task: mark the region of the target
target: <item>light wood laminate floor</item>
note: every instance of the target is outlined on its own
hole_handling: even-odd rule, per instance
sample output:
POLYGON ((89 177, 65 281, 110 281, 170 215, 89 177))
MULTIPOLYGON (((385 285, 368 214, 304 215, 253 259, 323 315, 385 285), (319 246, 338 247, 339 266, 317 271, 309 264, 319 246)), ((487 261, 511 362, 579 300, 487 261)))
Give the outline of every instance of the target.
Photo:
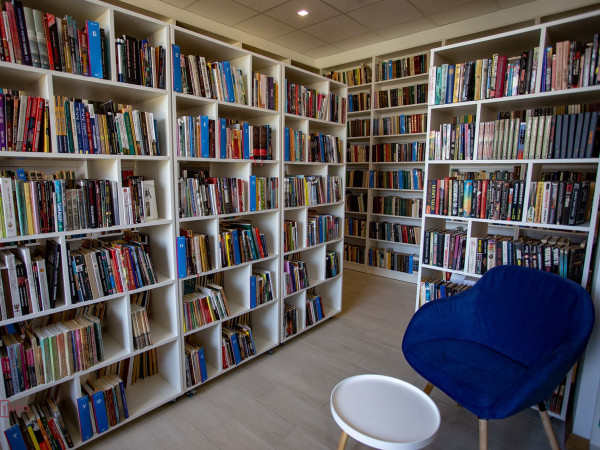
MULTIPOLYGON (((403 333, 414 309, 415 285, 345 270, 343 312, 275 350, 274 355, 264 355, 202 386, 192 398, 184 396, 91 443, 87 448, 94 449, 294 449, 335 449, 341 432, 330 414, 329 399, 331 391, 338 382, 352 375, 374 373, 397 377, 423 388, 426 383, 407 364, 401 351, 403 333)), ((442 423, 438 436, 429 449, 478 449, 478 419, 435 388, 432 395, 442 414, 442 423)), ((489 422, 489 449, 544 449, 549 448, 537 411, 527 410, 508 419, 489 422)), ((564 424, 552 418, 559 442, 563 442, 564 424)), ((350 438, 346 449, 368 448, 350 438)))

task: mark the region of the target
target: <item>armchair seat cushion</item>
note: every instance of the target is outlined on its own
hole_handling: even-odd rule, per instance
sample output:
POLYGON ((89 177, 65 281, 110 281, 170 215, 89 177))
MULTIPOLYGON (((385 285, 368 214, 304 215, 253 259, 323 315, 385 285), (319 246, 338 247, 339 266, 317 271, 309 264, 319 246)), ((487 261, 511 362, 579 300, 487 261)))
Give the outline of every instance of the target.
POLYGON ((422 375, 435 386, 443 391, 461 405, 479 417, 500 419, 507 416, 508 411, 502 411, 502 400, 527 371, 528 367, 503 354, 483 344, 467 340, 447 339, 433 339, 414 342, 404 348, 405 357, 416 371, 422 375))

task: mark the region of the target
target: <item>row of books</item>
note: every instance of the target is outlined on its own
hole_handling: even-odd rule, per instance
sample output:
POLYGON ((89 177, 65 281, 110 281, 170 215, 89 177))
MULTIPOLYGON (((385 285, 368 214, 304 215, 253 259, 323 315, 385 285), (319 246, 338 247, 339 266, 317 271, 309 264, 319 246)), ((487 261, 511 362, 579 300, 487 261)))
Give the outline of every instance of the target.
POLYGON ((230 315, 230 311, 225 293, 223 287, 209 282, 205 287, 199 286, 197 291, 185 294, 182 298, 182 324, 184 332, 189 332, 212 322, 222 320, 230 315))
POLYGON ((101 318, 83 313, 73 319, 38 328, 26 329, 24 337, 19 334, 10 334, 2 337, 3 345, 0 349, 4 385, 7 398, 37 386, 56 381, 80 371, 85 370, 104 360, 104 355, 101 325, 101 318))
POLYGON ((426 194, 426 213, 431 214, 461 217, 500 220, 521 221, 523 217, 526 182, 517 180, 487 179, 471 180, 446 178, 438 180, 429 180, 426 194))
POLYGON ((350 163, 361 162, 369 162, 369 145, 363 144, 355 144, 347 143, 346 158, 346 162, 350 163))
POLYGON ((244 75, 241 69, 236 69, 229 61, 213 62, 208 61, 202 56, 181 54, 178 46, 173 43, 173 87, 174 91, 226 102, 247 105, 248 103, 244 75))
POLYGON ((49 109, 46 99, 27 95, 22 91, 13 90, 0 88, 0 151, 51 152, 51 145, 49 125, 49 109))
POLYGON ((7 442, 11 450, 19 450, 33 448, 46 448, 50 449, 57 448, 64 449, 74 447, 73 441, 62 414, 54 398, 48 397, 40 402, 31 403, 24 407, 20 415, 14 410, 10 411, 7 415, 11 425, 4 431, 7 442))
POLYGON ((541 83, 541 92, 545 92, 582 87, 592 86, 600 84, 600 75, 598 71, 600 60, 598 55, 599 47, 599 34, 595 33, 592 42, 583 43, 579 41, 560 41, 555 43, 554 47, 549 46, 544 50, 541 83))
POLYGON ((430 301, 449 297, 458 294, 467 290, 472 286, 469 284, 440 279, 433 277, 426 277, 421 280, 419 287, 419 307, 430 301))
POLYGON ((104 102, 76 99, 60 96, 54 96, 56 138, 59 153, 144 155, 149 156, 156 156, 161 154, 158 123, 152 112, 139 111, 130 105, 115 103, 111 100, 104 102))
POLYGON ((361 85, 371 83, 372 79, 372 70, 370 66, 365 64, 361 64, 360 66, 356 68, 343 71, 332 71, 328 74, 325 74, 326 77, 332 79, 332 80, 341 82, 348 85, 349 87, 361 85))
POLYGON ((371 119, 352 119, 347 122, 347 137, 369 137, 371 130, 371 119))
POLYGON ((365 111, 370 109, 371 101, 371 95, 368 91, 354 94, 350 93, 348 95, 348 112, 352 112, 365 111))
POLYGON ((467 236, 465 231, 459 229, 457 230, 425 230, 423 250, 423 263, 434 266, 439 267, 456 270, 464 270, 465 266, 467 236))
POLYGON ((440 125, 439 130, 430 130, 429 135, 429 160, 468 160, 473 159, 475 142, 475 122, 476 118, 474 115, 466 116, 454 117, 452 123, 445 123, 440 125))
POLYGON ((421 236, 421 227, 419 226, 406 225, 398 223, 382 222, 369 222, 369 238, 374 239, 402 243, 416 245, 420 245, 421 236))
POLYGON ((585 254, 585 243, 571 243, 568 237, 545 236, 540 239, 525 237, 514 238, 509 236, 491 235, 477 237, 470 237, 469 242, 469 253, 467 269, 470 273, 483 274, 495 266, 504 265, 517 265, 552 272, 581 284, 585 254))
POLYGON ((148 244, 124 234, 124 239, 102 238, 97 240, 87 239, 81 241, 81 248, 67 248, 68 269, 72 302, 82 302, 136 289, 158 283, 158 278, 150 254, 148 244))
POLYGON ((272 130, 270 125, 251 125, 247 122, 240 122, 227 118, 211 119, 205 115, 195 116, 182 116, 177 119, 177 156, 184 157, 215 158, 220 159, 273 160, 272 130))
POLYGON ((419 75, 422 74, 426 74, 429 66, 429 52, 417 55, 385 61, 378 62, 375 69, 377 81, 382 81, 419 75))
POLYGON ((284 262, 284 285, 286 294, 288 295, 310 286, 308 271, 306 264, 304 261, 293 259, 294 255, 291 255, 290 260, 286 259, 284 262))
POLYGON ((367 213, 367 207, 368 201, 366 193, 352 194, 345 194, 345 203, 346 211, 353 212, 367 213))
POLYGON ((278 111, 278 93, 279 87, 274 77, 268 76, 258 72, 254 72, 252 82, 253 83, 252 90, 253 95, 252 102, 252 106, 278 111))
POLYGON ((283 233, 284 252, 288 252, 290 251, 297 250, 301 244, 298 238, 298 222, 291 220, 284 220, 283 233))
POLYGON ((128 363, 131 367, 131 372, 128 376, 128 382, 132 385, 139 380, 150 378, 158 373, 158 366, 157 349, 156 347, 133 356, 133 364, 128 363))
POLYGON ((219 178, 207 176, 207 171, 200 170, 196 171, 183 169, 179 182, 179 207, 180 217, 199 217, 213 215, 238 213, 249 211, 260 211, 278 208, 278 177, 258 177, 251 174, 248 182, 235 178, 219 178))
POLYGON ((335 163, 343 162, 342 157, 342 148, 343 142, 339 137, 320 133, 310 134, 310 151, 308 154, 308 162, 335 163))
POLYGON ((139 40, 134 37, 126 35, 122 35, 119 37, 115 37, 115 44, 116 66, 117 81, 154 88, 165 89, 166 77, 166 49, 162 46, 152 46, 148 38, 139 40))
POLYGON ((370 170, 360 170, 357 169, 353 170, 346 170, 346 188, 369 188, 369 176, 370 170))
POLYGON ((347 261, 359 264, 364 264, 365 260, 365 246, 356 245, 345 243, 344 246, 344 260, 347 261))
POLYGON ((597 157, 600 146, 600 134, 598 130, 598 104, 593 105, 575 105, 564 107, 523 111, 500 114, 496 121, 482 122, 479 127, 477 155, 479 159, 545 159, 588 158, 597 157))
POLYGON ((373 210, 372 208, 373 214, 400 216, 409 217, 421 217, 422 209, 422 204, 423 202, 421 198, 405 198, 397 196, 374 196, 372 200, 373 210))
POLYGON ((288 127, 285 127, 284 134, 284 161, 307 161, 307 135, 302 131, 298 130, 294 130, 288 127))
POLYGON ((257 268, 253 268, 252 274, 250 277, 250 308, 254 308, 258 306, 266 303, 275 299, 272 284, 271 271, 257 268))
POLYGON ((398 116, 381 117, 373 120, 373 135, 376 136, 406 134, 424 133, 427 128, 427 113, 417 113, 415 114, 402 114, 398 116))
POLYGON ((359 219, 350 217, 346 217, 344 223, 345 221, 345 228, 344 235, 347 236, 366 237, 367 221, 363 219, 359 219))
POLYGON ((286 175, 284 179, 284 203, 285 207, 311 206, 316 205, 337 202, 341 200, 343 186, 341 177, 337 176, 294 175, 286 175))
POLYGON ((72 172, 55 174, 55 180, 45 180, 43 175, 31 170, 27 175, 21 168, 16 173, 6 170, 0 178, 0 204, 2 211, 0 217, 2 237, 15 237, 35 234, 114 226, 120 224, 118 214, 119 206, 117 182, 108 180, 93 180, 87 179, 75 180, 72 172))
POLYGON ((307 327, 321 320, 325 317, 321 296, 316 294, 311 293, 307 293, 305 302, 306 308, 306 319, 305 323, 307 327))
POLYGON ((109 374, 100 378, 92 379, 91 378, 81 383, 82 392, 86 395, 77 399, 79 420, 82 441, 88 440, 95 434, 100 434, 121 423, 129 417, 125 387, 122 379, 115 375, 109 374))
POLYGON ((531 182, 527 213, 527 222, 562 225, 581 225, 590 220, 595 185, 595 181, 539 181, 541 182, 531 182))
POLYGON ((407 86, 385 90, 375 91, 374 96, 374 108, 384 108, 410 105, 423 104, 427 104, 428 86, 427 82, 415 85, 407 86))
POLYGON ((285 82, 286 86, 285 107, 284 111, 289 114, 293 114, 314 119, 328 120, 328 95, 324 92, 320 92, 312 88, 290 82, 286 78, 285 82))
POLYGON ((145 347, 152 345, 152 340, 150 326, 146 308, 140 306, 132 303, 131 308, 131 318, 134 349, 139 350, 145 347))
POLYGON ((369 171, 369 188, 394 189, 423 190, 423 170, 415 168, 411 170, 380 171, 374 170, 369 171))
POLYGON ((180 235, 176 238, 177 246, 177 254, 178 278, 184 278, 191 275, 199 274, 212 270, 213 264, 211 256, 211 249, 208 235, 196 232, 186 229, 180 229, 180 235))
POLYGON ((186 380, 186 386, 190 388, 206 381, 208 377, 204 347, 197 344, 192 340, 185 340, 184 353, 186 380))
POLYGON ((309 211, 306 227, 307 227, 307 246, 312 246, 334 240, 338 239, 340 237, 339 230, 339 218, 330 214, 318 214, 313 211, 309 211))
POLYGON ((1 320, 21 317, 28 314, 46 311, 55 307, 56 303, 60 268, 60 245, 54 241, 47 240, 45 248, 39 245, 31 246, 22 245, 12 248, 0 249, 0 306, 1 320))
POLYGON ((108 52, 106 42, 105 31, 97 22, 86 20, 83 28, 79 31, 77 21, 71 16, 67 15, 62 18, 30 8, 15 0, 11 2, 4 2, 0 24, 0 32, 2 36, 2 44, 0 48, 0 59, 3 61, 87 76, 109 79, 108 52))
POLYGON ((445 104, 534 93, 536 89, 536 80, 538 65, 539 46, 529 51, 524 51, 516 58, 509 58, 505 55, 493 54, 492 58, 486 58, 454 64, 444 64, 430 69, 430 104, 445 104))
POLYGON ((233 328, 226 326, 222 326, 223 370, 238 364, 257 353, 251 327, 247 323, 241 322, 233 324, 233 328))
POLYGON ((372 146, 372 155, 371 160, 374 162, 419 162, 425 160, 425 156, 426 142, 412 142, 410 143, 386 143, 376 144, 372 146))
POLYGON ((155 180, 146 179, 142 176, 134 176, 132 170, 122 170, 122 184, 123 218, 123 224, 128 225, 147 222, 158 219, 158 209, 156 198, 155 180))
POLYGON ((336 251, 326 251, 325 268, 325 274, 326 278, 332 278, 340 274, 340 270, 339 259, 336 251))
POLYGON ((247 221, 235 220, 237 221, 222 222, 219 224, 220 232, 218 243, 219 248, 220 262, 216 267, 228 267, 268 257, 268 248, 265 234, 260 232, 260 230, 247 221))
POLYGON ((416 255, 393 251, 392 249, 370 248, 368 252, 368 266, 373 267, 411 274, 418 272, 419 263, 419 259, 416 255))
POLYGON ((298 324, 297 309, 293 306, 285 302, 284 307, 283 321, 284 329, 284 337, 289 337, 297 334, 298 330, 298 324))

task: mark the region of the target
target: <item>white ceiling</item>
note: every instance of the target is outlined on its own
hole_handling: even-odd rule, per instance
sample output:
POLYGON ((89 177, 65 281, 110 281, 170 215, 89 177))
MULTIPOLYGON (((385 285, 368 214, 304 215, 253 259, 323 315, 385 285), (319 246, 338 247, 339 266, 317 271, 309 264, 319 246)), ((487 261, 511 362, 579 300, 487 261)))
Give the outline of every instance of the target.
POLYGON ((161 0, 163 2, 279 45, 315 59, 419 32, 534 1, 530 0, 321 0, 161 0), (302 17, 296 14, 301 8, 310 11, 307 16, 302 17))

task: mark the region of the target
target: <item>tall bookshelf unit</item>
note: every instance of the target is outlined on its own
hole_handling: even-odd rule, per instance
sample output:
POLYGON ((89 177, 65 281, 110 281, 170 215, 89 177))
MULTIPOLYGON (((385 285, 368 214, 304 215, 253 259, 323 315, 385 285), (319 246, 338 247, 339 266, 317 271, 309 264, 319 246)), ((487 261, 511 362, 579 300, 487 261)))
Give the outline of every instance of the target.
POLYGON ((364 248, 364 258, 353 261, 345 260, 346 268, 417 284, 420 225, 421 220, 416 203, 414 214, 401 213, 393 214, 383 206, 377 207, 378 203, 386 203, 385 197, 397 197, 399 202, 420 201, 423 195, 420 183, 423 178, 426 131, 424 126, 417 132, 406 129, 394 130, 384 129, 383 122, 401 116, 427 113, 428 54, 433 45, 375 56, 371 58, 324 70, 322 74, 329 75, 332 71, 346 74, 346 78, 340 78, 348 83, 349 96, 369 95, 370 101, 367 107, 365 101, 358 108, 352 111, 349 97, 346 196, 364 196, 364 211, 350 211, 348 201, 346 207, 347 220, 356 219, 350 228, 346 226, 345 243, 347 252, 357 254, 355 247, 364 248), (411 259, 412 270, 405 266, 405 271, 384 268, 378 261, 388 258, 389 253, 407 255, 403 260, 407 262, 411 259), (349 152, 356 153, 353 146, 367 146, 366 158, 352 158, 349 152), (363 171, 362 183, 349 183, 351 171, 363 171), (405 73, 389 71, 390 63, 395 64, 406 62, 405 73), (352 77, 351 73, 364 72, 364 67, 372 72, 371 80, 367 84, 365 76, 352 77), (426 54, 421 73, 414 66, 415 57, 426 54), (392 150, 404 146, 405 156, 393 157, 392 150), (384 180, 393 176, 399 181, 397 185, 384 180), (370 121, 361 123, 362 127, 360 131, 355 128, 359 125, 354 121, 370 121), (405 151, 408 146, 415 146, 414 159, 412 149, 405 151), (412 183, 416 176, 419 183, 412 183), (374 181, 379 177, 380 183, 374 181))
MULTIPOLYGON (((226 367, 223 361, 222 346, 222 332, 226 322, 240 318, 251 327, 256 350, 255 354, 243 360, 242 363, 275 347, 279 344, 280 266, 280 207, 251 211, 247 201, 246 212, 229 212, 200 216, 186 216, 182 211, 176 215, 176 230, 191 230, 195 234, 208 235, 211 263, 211 270, 185 276, 178 280, 179 308, 184 294, 195 290, 195 283, 203 278, 221 276, 223 287, 231 313, 227 317, 184 331, 182 324, 179 330, 181 349, 180 361, 184 361, 184 347, 186 342, 190 341, 204 349, 207 371, 207 381, 235 367, 226 367), (232 220, 240 220, 248 222, 265 234, 268 256, 228 266, 220 261, 219 238, 223 226, 232 220), (255 269, 270 271, 274 298, 251 309, 250 279, 255 269)), ((175 150, 174 176, 176 180, 181 178, 182 171, 205 170, 210 177, 240 179, 249 185, 251 177, 277 178, 280 183, 281 143, 281 119, 279 111, 252 106, 252 74, 257 72, 272 77, 281 87, 281 64, 274 60, 253 54, 242 49, 176 26, 171 26, 171 41, 180 47, 181 55, 198 55, 211 62, 229 61, 231 66, 242 70, 247 101, 240 103, 234 103, 173 91, 173 128, 177 129, 177 119, 186 116, 206 116, 215 122, 215 157, 183 156, 175 150), (263 161, 221 155, 220 138, 225 130, 218 127, 219 119, 229 119, 254 126, 269 125, 271 129, 272 159, 263 161)), ((183 202, 180 189, 175 189, 175 205, 183 202)), ((184 392, 196 388, 200 383, 189 385, 183 380, 184 392)), ((276 195, 280 206, 280 187, 276 195)), ((178 148, 175 135, 174 148, 178 148)))
MULTIPOLYGON (((470 238, 491 235, 513 240, 542 239, 548 236, 569 238, 572 242, 586 247, 582 265, 581 285, 586 287, 590 281, 592 250, 597 241, 596 236, 599 199, 598 184, 600 180, 599 159, 597 155, 590 158, 560 158, 524 157, 520 159, 482 159, 480 134, 482 130, 482 123, 497 120, 497 113, 567 105, 597 103, 600 99, 600 87, 596 85, 569 89, 559 89, 548 92, 541 92, 543 55, 541 50, 537 62, 537 73, 534 80, 535 90, 529 94, 437 105, 430 95, 428 131, 439 130, 440 125, 452 122, 453 117, 474 115, 475 129, 473 158, 463 160, 435 159, 435 152, 428 139, 428 155, 425 164, 425 183, 426 189, 430 180, 438 180, 450 177, 452 172, 509 171, 520 170, 520 180, 525 181, 521 220, 500 220, 427 213, 424 208, 421 240, 423 253, 427 233, 433 230, 463 233, 466 239, 465 256, 465 266, 455 270, 424 263, 424 252, 418 275, 419 282, 430 278, 475 283, 481 276, 470 270, 468 264, 474 250, 469 244, 470 238), (591 198, 590 219, 579 225, 562 225, 527 221, 527 214, 531 201, 532 182, 540 181, 543 172, 562 171, 588 172, 596 187, 591 198)), ((496 53, 512 57, 537 47, 543 49, 565 40, 592 41, 600 15, 598 11, 457 44, 436 48, 431 51, 431 67, 439 67, 445 64, 457 64, 484 58, 490 58, 496 53)), ((566 379, 562 403, 550 414, 564 421, 572 383, 572 370, 566 379)), ((422 292, 420 286, 417 290, 416 309, 422 304, 422 292)), ((426 203, 430 193, 426 192, 423 199, 426 203)))
POLYGON ((339 198, 324 198, 316 202, 313 200, 304 204, 294 203, 286 203, 286 184, 282 184, 284 192, 282 230, 285 225, 295 222, 296 243, 293 249, 285 249, 283 239, 281 243, 282 264, 281 268, 282 276, 281 290, 283 301, 281 305, 283 326, 281 330, 281 341, 284 342, 341 312, 342 304, 343 238, 344 207, 343 194, 344 190, 345 158, 344 152, 346 135, 344 118, 345 111, 338 110, 337 118, 331 118, 333 103, 330 95, 346 98, 348 88, 343 84, 332 81, 305 70, 284 63, 283 68, 284 81, 282 94, 283 116, 283 125, 293 137, 293 132, 302 132, 305 137, 304 143, 299 144, 302 149, 294 153, 294 149, 289 150, 289 158, 284 155, 282 167, 282 178, 296 179, 300 176, 306 179, 310 177, 320 177, 324 187, 327 191, 327 180, 337 176, 340 183, 338 187, 339 198), (314 102, 319 93, 328 98, 325 114, 320 116, 296 109, 293 104, 298 96, 293 92, 294 86, 302 86, 311 90, 314 102), (311 157, 311 136, 320 135, 337 139, 340 151, 336 162, 323 162, 311 157), (298 285, 295 291, 287 293, 285 279, 286 261, 302 261, 305 265, 308 277, 308 285, 298 285), (315 228, 310 227, 311 217, 324 216, 328 215, 339 223, 337 236, 329 234, 315 238, 315 228), (308 311, 307 300, 313 295, 320 298, 323 317, 315 316, 314 320, 307 319, 308 311), (286 332, 286 305, 295 309, 296 332, 286 332), (335 252, 337 260, 337 272, 328 278, 326 267, 326 257, 329 252, 335 252), (314 237, 309 242, 309 235, 314 237))
MULTIPOLYGON (((95 372, 114 363, 122 362, 151 349, 157 351, 157 374, 125 387, 129 417, 117 426, 134 419, 182 394, 182 383, 179 343, 176 273, 172 187, 173 183, 170 78, 166 79, 166 90, 117 82, 115 37, 125 33, 138 39, 148 38, 152 45, 169 49, 169 24, 94 0, 76 2, 60 1, 50 2, 30 2, 26 5, 62 17, 67 13, 76 19, 80 30, 87 20, 98 22, 106 32, 109 79, 100 79, 0 61, 0 87, 23 91, 24 95, 44 97, 49 107, 50 153, 11 151, 0 152, 2 170, 42 170, 47 176, 59 171, 73 171, 76 179, 100 179, 114 182, 119 194, 118 208, 121 222, 114 226, 22 235, 0 239, 4 249, 10 249, 19 244, 45 244, 52 240, 58 243, 61 250, 57 300, 54 308, 1 321, 2 330, 10 329, 25 321, 31 321, 34 327, 69 319, 68 315, 90 306, 104 304, 105 310, 102 326, 104 360, 91 367, 56 380, 33 387, 8 397, 2 382, 0 398, 8 401, 8 408, 19 412, 39 396, 57 391, 57 401, 75 446, 82 446, 82 438, 78 427, 77 398, 84 396, 81 385, 95 372), (58 153, 55 96, 61 96, 105 102, 109 100, 129 105, 141 111, 152 112, 158 129, 160 156, 58 153), (72 299, 70 291, 68 250, 75 250, 88 238, 119 238, 125 229, 147 234, 152 259, 158 278, 156 283, 83 302, 72 299), (134 175, 154 180, 158 218, 133 225, 123 225, 124 207, 121 191, 123 170, 132 171, 134 175), (152 296, 148 308, 148 315, 153 341, 152 345, 136 351, 134 344, 131 317, 132 296, 148 292, 152 296)), ((4 431, 10 426, 8 415, 3 414, 0 423, 2 448, 8 448, 4 431)), ((170 65, 169 51, 164 64, 170 65)), ((93 434, 92 440, 104 434, 93 434)))

